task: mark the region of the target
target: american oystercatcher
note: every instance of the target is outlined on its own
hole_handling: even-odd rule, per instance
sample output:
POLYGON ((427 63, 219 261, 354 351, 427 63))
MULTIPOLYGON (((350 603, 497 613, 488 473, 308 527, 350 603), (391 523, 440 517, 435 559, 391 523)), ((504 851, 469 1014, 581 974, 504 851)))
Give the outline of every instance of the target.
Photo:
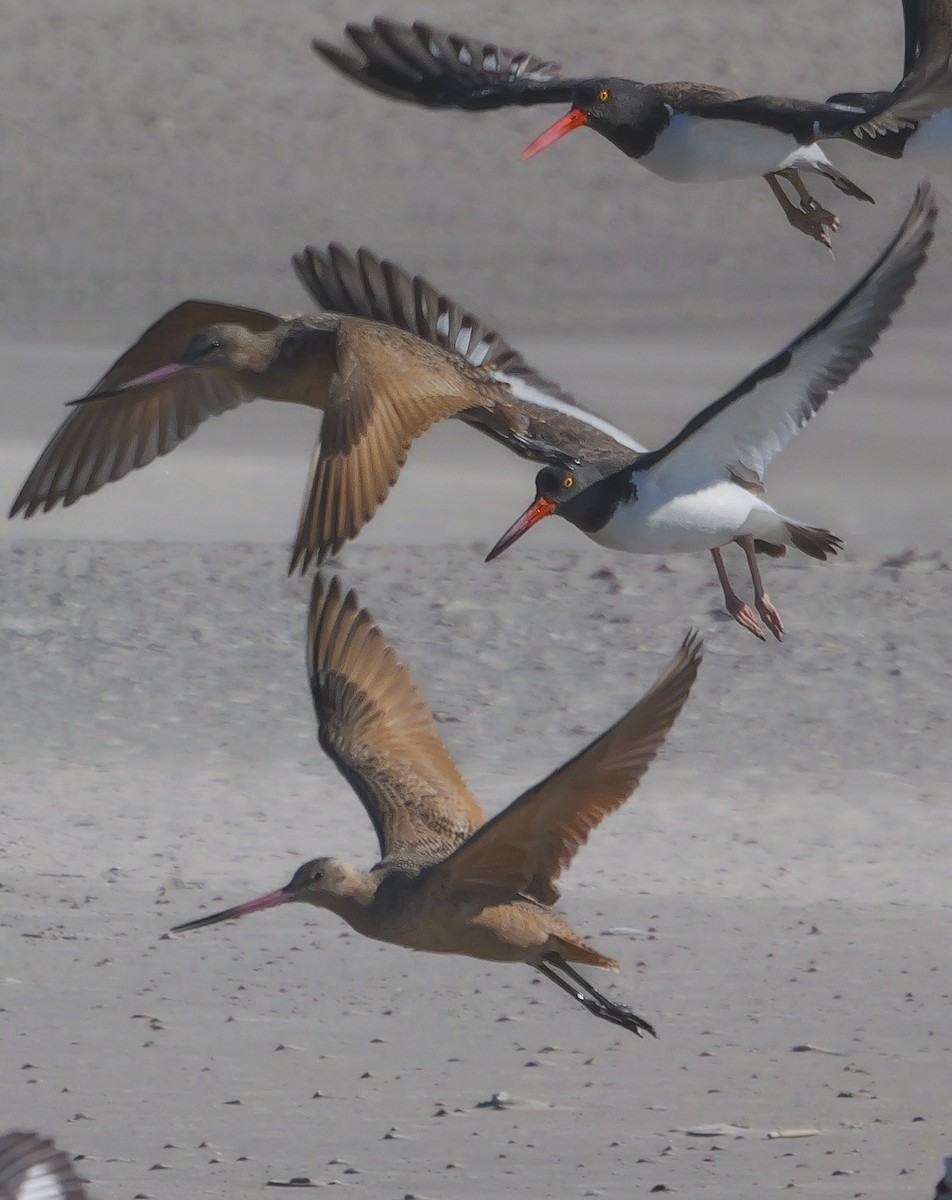
POLYGON ((535 500, 491 549, 487 560, 494 559, 544 517, 557 513, 601 545, 633 553, 661 554, 709 550, 713 555, 729 613, 756 636, 764 638, 754 611, 732 590, 719 548, 734 541, 744 550, 752 577, 756 610, 778 641, 785 631, 779 614, 764 590, 755 553, 783 556, 788 545, 822 561, 841 547, 840 539, 826 530, 806 526, 777 513, 763 498, 765 472, 771 460, 815 414, 833 391, 849 378, 865 359, 913 284, 932 240, 937 209, 932 188, 922 185, 902 226, 873 265, 829 310, 787 346, 693 418, 662 448, 637 456, 632 463, 607 474, 599 464, 583 463, 571 471, 548 466, 537 474, 535 500))
POLYGON ((417 22, 407 26, 378 16, 369 27, 350 23, 344 28, 357 53, 315 38, 313 50, 350 78, 374 92, 427 107, 484 111, 501 107, 570 104, 569 111, 529 144, 521 157, 530 158, 576 128, 588 126, 658 176, 679 182, 705 182, 764 176, 791 225, 831 248, 830 232, 836 230, 839 220, 813 198, 800 176, 804 172, 819 174, 850 197, 871 202, 872 197, 832 165, 819 144, 824 139, 850 137, 873 147, 878 136, 915 127, 915 123, 952 104, 952 73, 946 60, 904 82, 897 91, 857 110, 842 105, 773 96, 750 96, 732 89, 690 82, 645 83, 618 77, 563 79, 560 64, 417 22), (784 191, 782 179, 795 190, 796 203, 784 191))

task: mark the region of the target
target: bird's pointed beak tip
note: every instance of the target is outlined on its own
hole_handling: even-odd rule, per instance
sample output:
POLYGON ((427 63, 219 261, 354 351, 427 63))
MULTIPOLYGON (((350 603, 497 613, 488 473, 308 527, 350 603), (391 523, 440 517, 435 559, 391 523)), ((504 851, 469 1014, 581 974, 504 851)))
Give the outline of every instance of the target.
POLYGON ((573 107, 570 111, 546 129, 524 148, 520 156, 520 161, 525 161, 533 157, 573 130, 588 123, 588 115, 581 109, 573 107))
POLYGON ((244 916, 251 913, 282 905, 294 901, 297 897, 289 888, 285 887, 234 907, 175 926, 168 932, 173 933, 184 932, 244 916))
POLYGON ((487 555, 485 559, 487 563, 495 559, 539 521, 555 512, 556 506, 553 501, 539 496, 501 537, 487 555))
POLYGON ((100 400, 126 392, 139 387, 147 386, 162 382, 190 369, 190 363, 176 360, 161 366, 143 374, 122 382, 111 388, 95 391, 85 396, 67 402, 67 406, 75 406, 100 400))

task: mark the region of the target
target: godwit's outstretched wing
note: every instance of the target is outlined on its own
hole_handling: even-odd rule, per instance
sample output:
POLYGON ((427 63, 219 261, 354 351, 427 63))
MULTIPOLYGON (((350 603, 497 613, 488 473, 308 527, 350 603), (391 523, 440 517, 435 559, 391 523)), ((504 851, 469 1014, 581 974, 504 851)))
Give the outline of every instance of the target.
POLYGON ((39 510, 48 511, 60 503, 67 506, 175 448, 207 418, 236 407, 253 397, 236 374, 184 371, 129 390, 124 385, 174 362, 199 332, 217 323, 237 324, 257 333, 275 328, 281 318, 259 310, 206 300, 188 300, 173 308, 153 323, 71 410, 41 454, 14 501, 9 515, 30 517, 39 510))
POLYGON ((362 801, 378 836, 382 858, 417 868, 445 857, 485 822, 485 815, 467 788, 439 734, 431 712, 412 677, 367 611, 360 608, 354 591, 344 596, 338 577, 329 582, 319 573, 314 580, 307 635, 307 659, 320 743, 362 801))
POLYGON ((319 306, 366 319, 345 329, 338 349, 338 376, 328 397, 319 445, 313 460, 291 566, 305 569, 315 554, 319 562, 359 532, 385 498, 403 466, 413 441, 438 420, 457 416, 529 460, 570 464, 582 458, 622 464, 644 449, 623 431, 577 405, 568 394, 534 370, 498 333, 425 280, 363 248, 352 255, 334 243, 324 251, 309 247, 292 261, 300 279, 319 306), (413 338, 387 333, 387 325, 413 338))
POLYGON ((86 1192, 73 1167, 71 1159, 65 1152, 57 1149, 53 1141, 33 1132, 12 1131, 0 1136, 0 1200, 86 1200, 86 1192))
POLYGON ((696 677, 702 654, 701 635, 691 632, 656 683, 624 717, 580 753, 485 824, 442 863, 427 871, 427 880, 450 891, 475 893, 490 902, 510 899, 520 894, 551 904, 560 896, 553 882, 599 822, 622 805, 632 793, 660 747, 687 698, 696 677))

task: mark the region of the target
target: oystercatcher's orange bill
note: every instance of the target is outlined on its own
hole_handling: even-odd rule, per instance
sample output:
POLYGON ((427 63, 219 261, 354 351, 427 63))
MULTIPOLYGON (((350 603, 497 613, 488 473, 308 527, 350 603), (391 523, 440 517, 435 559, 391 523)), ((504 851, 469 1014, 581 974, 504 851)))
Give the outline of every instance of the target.
POLYGON ((573 108, 534 139, 521 153, 520 159, 524 161, 534 156, 573 130, 588 123, 588 116, 582 109, 573 108))
POLYGON ((555 512, 556 506, 554 501, 539 496, 533 503, 502 536, 485 558, 486 562, 492 561, 539 521, 555 512))

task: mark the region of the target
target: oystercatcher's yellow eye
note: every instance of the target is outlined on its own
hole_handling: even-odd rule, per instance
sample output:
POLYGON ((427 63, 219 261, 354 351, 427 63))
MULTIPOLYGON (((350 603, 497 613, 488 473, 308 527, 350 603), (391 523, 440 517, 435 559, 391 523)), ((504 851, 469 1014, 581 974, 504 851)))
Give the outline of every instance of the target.
POLYGON ((610 93, 608 89, 602 89, 598 94, 598 99, 600 102, 604 102, 608 100, 610 96, 610 93))
POLYGON ((574 485, 574 477, 568 474, 563 480, 562 485, 564 489, 571 489, 574 485))

